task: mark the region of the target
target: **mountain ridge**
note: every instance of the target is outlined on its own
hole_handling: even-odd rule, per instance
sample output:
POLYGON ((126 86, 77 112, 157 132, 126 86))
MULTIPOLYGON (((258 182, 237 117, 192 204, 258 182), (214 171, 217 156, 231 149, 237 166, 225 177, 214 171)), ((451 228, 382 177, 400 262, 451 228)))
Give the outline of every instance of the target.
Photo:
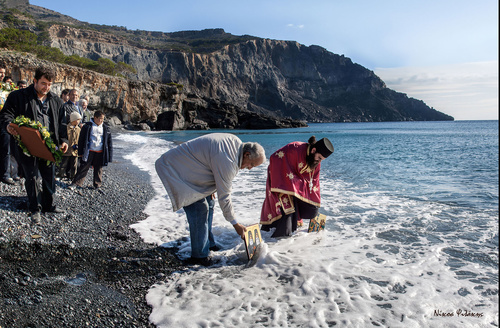
MULTIPOLYGON (((385 84, 374 72, 354 63, 347 57, 332 53, 319 46, 306 46, 293 41, 281 41, 248 36, 234 36, 221 29, 172 32, 130 31, 125 28, 100 26, 105 32, 89 28, 84 29, 66 25, 50 23, 47 30, 50 46, 60 49, 65 55, 76 55, 91 59, 106 58, 116 62, 123 62, 134 67, 138 73, 127 76, 133 80, 163 83, 173 83, 182 85, 186 94, 191 99, 190 104, 197 103, 190 115, 210 127, 220 127, 220 117, 216 124, 210 121, 210 112, 215 109, 248 112, 268 118, 313 122, 365 122, 431 120, 453 120, 452 117, 427 106, 424 102, 387 88, 385 84), (120 33, 109 33, 113 29, 120 33)), ((38 19, 47 13, 41 8, 24 3, 29 13, 38 19)), ((228 126, 239 127, 238 122, 227 118, 228 126)), ((92 24, 76 21, 81 25, 91 26, 92 24)), ((69 21, 64 15, 57 19, 69 21)), ((53 12, 49 11, 51 19, 55 19, 53 12)), ((160 108, 157 117, 163 114, 160 108)))

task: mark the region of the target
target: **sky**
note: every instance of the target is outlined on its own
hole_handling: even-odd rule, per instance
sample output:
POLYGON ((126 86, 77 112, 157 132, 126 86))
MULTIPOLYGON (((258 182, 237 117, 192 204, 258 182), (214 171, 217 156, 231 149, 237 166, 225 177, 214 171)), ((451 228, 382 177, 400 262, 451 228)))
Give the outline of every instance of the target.
POLYGON ((393 90, 405 93, 410 97, 422 100, 428 105, 459 120, 498 120, 498 0, 422 0, 418 1, 400 0, 313 0, 307 1, 285 0, 255 0, 251 1, 223 0, 144 0, 140 1, 120 0, 108 0, 104 1, 30 0, 31 4, 47 8, 89 23, 123 26, 130 30, 142 30, 168 32, 222 28, 227 32, 236 35, 249 35, 264 38, 296 41, 304 45, 318 45, 333 53, 349 57, 352 61, 373 71, 393 90))

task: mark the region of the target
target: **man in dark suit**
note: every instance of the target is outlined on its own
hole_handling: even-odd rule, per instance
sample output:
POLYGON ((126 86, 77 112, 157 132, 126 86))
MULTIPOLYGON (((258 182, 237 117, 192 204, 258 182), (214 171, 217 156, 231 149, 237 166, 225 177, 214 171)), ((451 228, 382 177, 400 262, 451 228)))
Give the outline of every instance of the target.
POLYGON ((75 111, 78 112, 82 118, 84 114, 83 111, 79 105, 79 94, 78 90, 74 89, 71 89, 69 93, 69 100, 65 103, 63 107, 66 117, 66 122, 70 122, 70 114, 75 111))
MULTIPOLYGON (((17 117, 22 115, 47 127, 55 144, 64 152, 67 150, 67 128, 62 100, 57 95, 50 91, 52 83, 55 79, 55 74, 52 70, 45 68, 38 68, 35 73, 33 84, 25 88, 10 93, 0 114, 0 127, 12 135, 18 135, 10 123, 17 117)), ((59 213, 62 212, 53 205, 53 195, 56 189, 55 180, 55 167, 54 163, 47 164, 46 160, 26 155, 20 150, 19 158, 25 177, 25 186, 28 198, 29 206, 33 223, 39 223, 41 217, 40 212, 54 212, 59 213), (42 188, 38 182, 41 177, 42 188)))

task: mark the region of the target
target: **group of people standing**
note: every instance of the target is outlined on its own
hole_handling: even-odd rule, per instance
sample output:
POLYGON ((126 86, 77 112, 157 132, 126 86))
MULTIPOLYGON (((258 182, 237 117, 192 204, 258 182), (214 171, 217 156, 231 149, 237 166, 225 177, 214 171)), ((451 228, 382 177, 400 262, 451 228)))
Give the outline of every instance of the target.
MULTIPOLYGON (((102 167, 112 161, 112 142, 110 128, 104 122, 105 114, 100 111, 95 111, 92 118, 87 108, 88 100, 78 100, 79 95, 77 90, 68 90, 69 97, 67 101, 63 100, 64 91, 60 97, 50 91, 56 76, 54 72, 46 67, 36 69, 32 84, 27 87, 10 92, 0 113, 0 132, 3 136, 7 132, 9 137, 19 135, 11 123, 19 116, 23 116, 33 121, 39 122, 46 127, 53 141, 63 153, 63 159, 58 176, 71 178, 71 184, 67 187, 73 190, 77 186, 82 187, 86 176, 91 166, 93 166, 94 174, 93 184, 96 189, 102 186, 102 167)), ((28 198, 28 206, 33 223, 38 224, 41 219, 41 213, 51 212, 56 213, 65 212, 53 204, 56 187, 56 164, 27 154, 17 148, 16 156, 24 178, 26 191, 28 198)))
POLYGON ((93 184, 94 188, 99 188, 102 184, 102 166, 108 164, 110 157, 108 151, 112 148, 111 133, 108 125, 104 123, 104 114, 97 110, 93 118, 88 108, 88 99, 84 96, 80 98, 78 89, 64 89, 60 96, 63 101, 65 101, 62 109, 65 115, 67 125, 68 149, 63 155, 57 176, 62 179, 66 178, 73 182, 68 188, 73 189, 77 186, 82 187, 85 177, 91 166, 94 166, 94 177, 93 184), (80 135, 83 141, 91 139, 99 139, 97 146, 93 143, 84 142, 79 146, 80 135), (95 136, 91 134, 93 126, 94 128, 95 136))

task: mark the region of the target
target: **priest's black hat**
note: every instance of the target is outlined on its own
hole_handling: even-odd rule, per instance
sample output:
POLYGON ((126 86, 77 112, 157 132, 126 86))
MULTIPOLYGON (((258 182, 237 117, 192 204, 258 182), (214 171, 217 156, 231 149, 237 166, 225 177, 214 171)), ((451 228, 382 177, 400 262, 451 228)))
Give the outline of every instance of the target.
POLYGON ((319 152, 325 159, 329 156, 334 152, 334 148, 332 144, 329 139, 325 138, 322 138, 314 144, 313 148, 316 148, 316 152, 319 152))

